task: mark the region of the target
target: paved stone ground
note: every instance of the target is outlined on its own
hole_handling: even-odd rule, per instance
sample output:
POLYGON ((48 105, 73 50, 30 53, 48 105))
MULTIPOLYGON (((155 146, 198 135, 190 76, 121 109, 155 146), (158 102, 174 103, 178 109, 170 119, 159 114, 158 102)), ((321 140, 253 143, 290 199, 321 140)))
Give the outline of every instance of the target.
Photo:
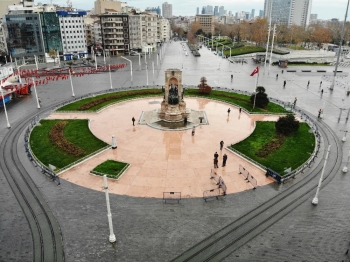
MULTIPOLYGON (((46 197, 62 228, 67 261, 168 261, 202 239, 278 193, 290 184, 279 186, 275 184, 228 196, 218 201, 205 202, 201 199, 187 199, 178 204, 163 204, 159 199, 137 198, 114 195, 110 195, 113 223, 117 241, 115 245, 108 244, 108 228, 104 195, 104 191, 99 192, 80 187, 65 181, 58 187, 33 167, 22 150, 22 158, 31 172, 33 179, 46 197)), ((311 200, 306 202, 278 223, 231 255, 226 261, 334 261, 349 260, 345 253, 349 245, 349 197, 347 193, 350 183, 348 176, 339 173, 327 187, 320 191, 319 204, 316 208, 310 204, 311 200)), ((344 134, 339 130, 347 130, 344 113, 338 123, 339 108, 349 108, 349 97, 345 96, 346 87, 336 87, 332 93, 327 88, 331 83, 327 80, 323 80, 324 96, 320 95, 319 83, 323 79, 321 75, 307 73, 300 75, 285 72, 282 74, 280 69, 272 67, 269 75, 261 70, 259 85, 265 85, 268 95, 288 102, 298 97, 297 106, 316 115, 319 108, 323 108, 326 122, 341 138, 344 134), (287 80, 287 87, 283 88, 283 80, 287 80), (306 87, 308 79, 312 82, 306 87), (278 72, 279 79, 274 78, 278 72)), ((184 69, 184 82, 191 85, 197 85, 201 76, 206 76, 209 85, 226 87, 250 91, 254 90, 255 78, 249 76, 256 66, 250 61, 245 65, 231 64, 226 60, 215 56, 207 49, 202 48, 200 57, 186 56, 178 41, 167 45, 167 54, 159 70, 155 72, 155 84, 162 85, 164 81, 162 70, 175 67, 184 69), (230 80, 230 74, 234 74, 234 82, 230 80)), ((0 185, 1 212, 0 221, 0 261, 32 261, 32 247, 29 228, 2 175, 0 185)), ((70 98, 70 85, 68 80, 37 87, 44 108, 56 102, 70 98)), ((76 96, 109 88, 110 84, 108 74, 101 74, 82 78, 73 78, 76 96)), ((9 121, 14 125, 27 115, 37 111, 33 95, 8 104, 9 121)), ((114 88, 131 85, 129 67, 112 74, 114 88)), ((144 61, 142 65, 143 70, 138 71, 138 57, 132 57, 134 72, 133 85, 143 86, 147 82, 144 61)), ((1 138, 7 131, 4 113, 0 110, 1 138)), ((349 148, 348 140, 344 145, 344 166, 349 148)), ((298 72, 302 69, 323 70, 323 67, 297 67, 298 72)), ((149 82, 153 83, 152 70, 148 70, 149 82)), ((21 140, 18 148, 24 148, 21 140)), ((326 69, 331 72, 334 68, 330 67, 326 69)), ((343 72, 350 72, 345 67, 343 72)), ((123 62, 119 57, 116 61, 123 62)))

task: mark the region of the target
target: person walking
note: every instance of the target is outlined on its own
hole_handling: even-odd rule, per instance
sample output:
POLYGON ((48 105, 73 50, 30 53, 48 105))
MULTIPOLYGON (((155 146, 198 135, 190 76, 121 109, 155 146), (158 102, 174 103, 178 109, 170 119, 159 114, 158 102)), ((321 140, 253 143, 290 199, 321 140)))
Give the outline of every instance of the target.
POLYGON ((217 152, 215 152, 214 157, 214 159, 218 159, 219 156, 217 152))
POLYGON ((284 80, 284 84, 283 86, 285 89, 286 84, 286 80, 284 80))
POLYGON ((320 83, 320 88, 322 84, 322 80, 320 83))
POLYGON ((136 118, 132 117, 133 127, 134 125, 135 119, 136 118))
POLYGON ((222 167, 226 166, 227 156, 225 153, 223 156, 223 162, 222 167))
POLYGON ((228 116, 229 116, 231 109, 230 111, 230 107, 227 112, 228 112, 228 116))
POLYGON ((222 151, 224 145, 224 141, 221 141, 220 144, 220 150, 222 151))
POLYGON ((276 81, 278 78, 278 74, 276 74, 276 81))
POLYGON ((322 110, 323 109, 319 109, 318 114, 318 119, 320 119, 321 118, 322 110))
POLYGON ((195 134, 195 126, 193 126, 192 131, 192 136, 196 135, 195 134))
POLYGON ((324 91, 322 88, 321 93, 321 97, 323 95, 323 91, 324 91))
POLYGON ((216 158, 214 158, 214 168, 218 168, 218 159, 216 158))
POLYGON ((242 108, 240 106, 239 110, 239 114, 241 114, 242 108))
POLYGON ((41 98, 39 96, 38 99, 39 105, 41 105, 41 98))
POLYGON ((308 80, 307 87, 309 87, 310 81, 311 80, 308 80))
POLYGON ((233 79, 233 75, 231 73, 231 83, 233 79))
POLYGON ((295 97, 293 104, 293 108, 295 108, 297 100, 297 97, 295 97))

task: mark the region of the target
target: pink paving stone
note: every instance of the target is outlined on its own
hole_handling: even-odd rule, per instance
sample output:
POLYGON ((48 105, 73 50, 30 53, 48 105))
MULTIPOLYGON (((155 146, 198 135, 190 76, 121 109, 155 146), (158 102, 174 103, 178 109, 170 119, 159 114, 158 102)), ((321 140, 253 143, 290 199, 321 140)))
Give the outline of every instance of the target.
POLYGON ((91 132, 100 139, 110 144, 112 136, 116 136, 118 148, 114 150, 110 149, 97 155, 73 168, 62 173, 60 177, 78 185, 100 191, 102 190, 103 178, 89 174, 91 169, 108 159, 126 162, 130 164, 129 168, 118 181, 109 179, 109 193, 141 197, 147 197, 162 198, 164 192, 174 191, 182 193, 182 197, 202 197, 205 190, 217 188, 216 184, 210 177, 210 172, 213 167, 213 155, 217 151, 219 155, 219 168, 215 169, 218 175, 222 177, 226 184, 228 194, 249 190, 253 188, 251 184, 246 182, 239 172, 239 164, 243 165, 258 181, 258 186, 263 186, 273 182, 271 178, 265 178, 265 172, 238 156, 225 149, 221 153, 219 146, 221 140, 225 141, 225 147, 238 142, 246 138, 254 131, 255 121, 276 121, 279 116, 251 116, 244 113, 239 114, 238 108, 217 101, 195 98, 186 98, 187 108, 206 112, 209 124, 197 127, 195 136, 191 136, 191 130, 179 131, 163 131, 154 129, 144 125, 132 126, 131 118, 135 116, 136 122, 143 111, 158 109, 161 104, 153 104, 148 102, 161 101, 161 98, 147 98, 123 102, 107 108, 99 113, 53 113, 46 119, 89 119, 91 132), (225 152, 228 156, 226 167, 222 167, 222 156, 225 152), (230 117, 227 116, 227 110, 230 106, 231 110, 230 117))

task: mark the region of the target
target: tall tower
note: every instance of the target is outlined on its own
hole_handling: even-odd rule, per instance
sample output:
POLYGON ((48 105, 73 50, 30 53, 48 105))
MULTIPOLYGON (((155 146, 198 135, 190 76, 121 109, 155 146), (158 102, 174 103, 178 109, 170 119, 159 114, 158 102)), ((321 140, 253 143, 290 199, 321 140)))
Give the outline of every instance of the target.
POLYGON ((272 21, 281 24, 289 26, 294 24, 305 27, 309 24, 312 0, 292 0, 288 1, 284 0, 265 0, 264 7, 264 16, 269 18, 271 12, 271 17, 272 21), (271 5, 272 2, 272 7, 271 5))
POLYGON ((168 2, 164 2, 162 5, 162 14, 164 18, 172 18, 172 4, 168 4, 168 2))

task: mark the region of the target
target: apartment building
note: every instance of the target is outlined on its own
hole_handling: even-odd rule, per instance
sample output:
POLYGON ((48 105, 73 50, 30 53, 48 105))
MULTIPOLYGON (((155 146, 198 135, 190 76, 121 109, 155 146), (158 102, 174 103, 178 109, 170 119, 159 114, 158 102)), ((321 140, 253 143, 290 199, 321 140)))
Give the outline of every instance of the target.
POLYGON ((130 49, 129 30, 129 16, 125 13, 111 12, 100 15, 101 30, 102 36, 102 44, 103 48, 107 55, 116 56, 120 55, 129 54, 130 49))
POLYGON ((198 23, 202 26, 202 30, 206 33, 209 33, 214 34, 214 24, 215 20, 214 15, 208 14, 198 14, 200 15, 196 15, 195 21, 200 22, 198 23))

